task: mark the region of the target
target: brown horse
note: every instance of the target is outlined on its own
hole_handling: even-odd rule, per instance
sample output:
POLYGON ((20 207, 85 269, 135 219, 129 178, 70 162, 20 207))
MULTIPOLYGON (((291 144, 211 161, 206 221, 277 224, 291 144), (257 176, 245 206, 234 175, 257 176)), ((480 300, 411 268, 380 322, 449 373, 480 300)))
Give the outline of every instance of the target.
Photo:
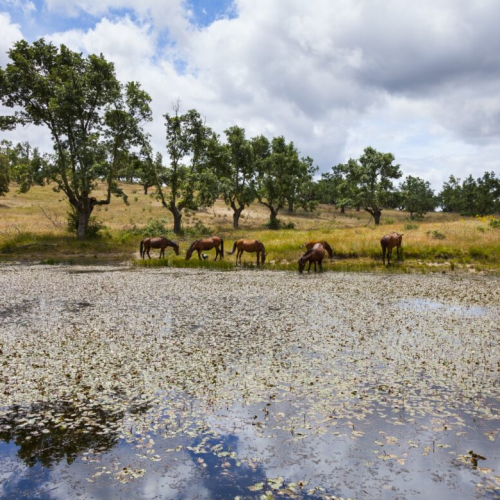
POLYGON ((329 258, 332 259, 333 257, 333 251, 329 244, 325 241, 310 241, 303 245, 299 248, 306 248, 306 250, 311 250, 314 246, 315 244, 320 243, 323 247, 328 253, 329 258))
POLYGON ((232 251, 228 252, 228 256, 234 254, 237 248, 238 252, 236 258, 236 264, 238 264, 238 258, 241 266, 241 260, 243 252, 257 253, 257 266, 264 264, 266 259, 266 253, 265 248, 263 243, 257 240, 251 240, 239 239, 234 243, 232 251))
POLYGON ((387 258, 388 264, 390 264, 390 260, 392 253, 392 249, 397 246, 397 259, 400 260, 400 249, 402 244, 402 240, 403 234, 398 233, 394 232, 384 236, 380 241, 382 249, 383 259, 383 263, 385 266, 385 256, 387 250, 387 258))
POLYGON ((159 259, 165 256, 165 248, 169 246, 173 247, 176 255, 179 255, 179 245, 165 237, 157 237, 153 238, 144 238, 140 243, 140 255, 143 260, 147 252, 147 254, 150 259, 150 248, 158 249, 159 247, 160 251, 159 259))
POLYGON ((199 258, 201 261, 201 251, 210 250, 215 247, 216 251, 216 255, 214 260, 217 260, 217 257, 220 257, 219 261, 224 258, 224 246, 223 239, 217 236, 213 236, 209 238, 200 239, 193 242, 187 251, 186 256, 186 260, 189 260, 196 249, 199 258))
POLYGON ((322 273, 322 262, 325 256, 325 249, 321 243, 317 243, 301 257, 298 262, 299 264, 299 273, 302 273, 305 267, 306 262, 309 262, 308 272, 310 272, 311 264, 314 263, 314 272, 317 273, 317 262, 319 265, 319 269, 322 273))

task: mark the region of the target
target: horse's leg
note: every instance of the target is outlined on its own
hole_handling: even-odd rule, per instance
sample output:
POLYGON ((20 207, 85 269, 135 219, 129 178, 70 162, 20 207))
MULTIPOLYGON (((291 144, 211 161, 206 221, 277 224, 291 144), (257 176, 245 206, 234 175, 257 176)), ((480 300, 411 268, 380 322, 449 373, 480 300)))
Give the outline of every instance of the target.
POLYGON ((257 251, 257 267, 260 267, 260 251, 257 251))
POLYGON ((150 252, 151 247, 148 247, 147 250, 147 254, 149 259, 151 259, 150 252))
POLYGON ((199 249, 196 249, 198 254, 199 260, 201 260, 201 254, 199 249))
POLYGON ((308 273, 310 272, 312 262, 313 261, 309 260, 308 273))
POLYGON ((319 268, 320 272, 323 272, 322 265, 322 260, 320 260, 319 263, 319 268))
POLYGON ((218 245, 216 248, 215 246, 216 252, 215 260, 216 262, 217 258, 219 255, 220 253, 218 245))

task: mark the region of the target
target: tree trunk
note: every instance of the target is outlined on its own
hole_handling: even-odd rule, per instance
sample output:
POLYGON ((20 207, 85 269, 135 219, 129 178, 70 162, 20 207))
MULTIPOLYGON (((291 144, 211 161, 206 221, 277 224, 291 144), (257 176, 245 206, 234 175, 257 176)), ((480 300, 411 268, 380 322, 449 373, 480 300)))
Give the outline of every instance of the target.
POLYGON ((79 240, 85 239, 87 232, 89 222, 91 213, 92 210, 78 208, 78 223, 77 236, 79 240))
POLYGON ((293 213, 294 211, 294 204, 293 200, 289 200, 288 203, 288 211, 289 213, 293 213))
POLYGON ((233 209, 233 227, 234 229, 238 229, 239 227, 239 219, 243 210, 243 207, 239 209, 233 209))
POLYGON ((373 215, 375 223, 376 226, 380 225, 381 211, 376 211, 371 215, 373 215))
POLYGON ((360 211, 361 207, 360 205, 357 205, 356 210, 358 213, 360 211))
POLYGON ((144 187, 144 194, 147 195, 148 193, 149 183, 145 183, 143 187, 144 187))
POLYGON ((269 207, 270 211, 270 227, 273 228, 277 229, 278 227, 278 222, 277 218, 278 214, 278 210, 271 206, 269 207))
POLYGON ((174 221, 174 227, 173 229, 175 234, 181 234, 182 230, 181 225, 182 213, 177 210, 177 211, 173 213, 174 221))
POLYGON ((341 214, 345 214, 345 206, 343 205, 341 206, 341 210, 340 212, 341 214))

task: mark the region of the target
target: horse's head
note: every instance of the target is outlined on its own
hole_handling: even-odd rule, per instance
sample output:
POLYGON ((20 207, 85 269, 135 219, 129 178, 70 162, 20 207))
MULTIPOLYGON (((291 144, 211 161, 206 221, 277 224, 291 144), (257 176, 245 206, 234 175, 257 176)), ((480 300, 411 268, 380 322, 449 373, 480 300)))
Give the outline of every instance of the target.
POLYGON ((299 269, 299 273, 301 273, 302 275, 303 269, 304 271, 306 260, 301 257, 298 261, 299 269))
POLYGON ((179 245, 174 242, 173 243, 173 248, 176 255, 178 256, 180 252, 179 249, 179 245))

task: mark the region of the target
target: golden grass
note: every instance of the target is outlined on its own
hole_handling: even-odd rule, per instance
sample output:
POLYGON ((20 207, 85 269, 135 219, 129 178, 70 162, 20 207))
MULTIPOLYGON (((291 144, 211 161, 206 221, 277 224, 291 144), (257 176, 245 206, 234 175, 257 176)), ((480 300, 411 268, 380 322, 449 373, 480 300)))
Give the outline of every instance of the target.
MULTIPOLYGON (((234 231, 232 227, 232 212, 219 199, 213 207, 183 216, 183 226, 190 229, 198 220, 226 239, 225 250, 229 251, 235 239, 245 237, 263 241, 268 253, 267 266, 283 269, 294 268, 297 260, 303 251, 299 247, 311 239, 326 239, 334 249, 335 259, 326 263, 329 269, 359 268, 365 270, 379 269, 381 262, 380 238, 393 230, 404 234, 403 242, 405 262, 393 267, 405 271, 422 268, 422 264, 431 268, 470 268, 471 264, 478 269, 500 269, 500 229, 491 228, 488 219, 466 218, 451 214, 435 213, 429 214, 421 221, 410 221, 407 213, 387 210, 383 212, 382 225, 376 227, 366 212, 349 211, 344 215, 331 206, 321 205, 314 214, 302 212, 291 214, 284 211, 280 214, 281 220, 295 223, 295 229, 274 231, 262 228, 270 216, 266 208, 255 204, 245 211, 240 221, 241 229, 234 231)), ((36 258, 79 259, 129 260, 137 256, 141 230, 151 219, 165 219, 168 230, 172 225, 172 216, 152 195, 145 196, 140 185, 122 184, 131 204, 126 206, 120 199, 113 199, 109 206, 97 208, 94 214, 108 229, 108 235, 94 242, 78 242, 66 233, 65 218, 69 206, 63 195, 53 192, 50 186, 36 187, 26 194, 17 194, 14 185, 7 196, 0 198, 0 248, 3 258, 36 258)), ((180 241, 182 254, 178 257, 167 257, 180 265, 191 237, 182 237, 180 241)), ((254 260, 253 255, 245 254, 243 261, 250 262, 254 260)))

